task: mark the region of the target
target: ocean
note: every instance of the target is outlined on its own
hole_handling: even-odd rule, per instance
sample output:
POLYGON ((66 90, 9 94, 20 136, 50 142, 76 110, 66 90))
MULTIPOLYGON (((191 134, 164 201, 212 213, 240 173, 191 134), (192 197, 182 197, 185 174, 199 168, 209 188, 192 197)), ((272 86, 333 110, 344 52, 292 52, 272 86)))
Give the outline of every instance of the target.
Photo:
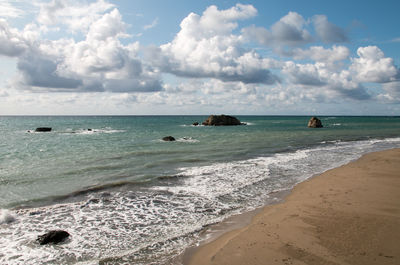
POLYGON ((280 200, 278 192, 289 190, 298 183, 327 170, 347 163, 369 152, 400 147, 400 117, 357 117, 325 116, 319 117, 325 127, 320 129, 307 128, 308 116, 236 116, 247 125, 214 127, 206 126, 192 126, 194 122, 203 122, 208 116, 2 116, 0 123, 0 264, 173 264, 186 248, 199 243, 206 228, 233 215, 246 212, 280 200), (37 236, 53 229, 64 229, 72 236, 62 244, 41 246, 36 241, 37 236), (52 127, 52 132, 33 132, 38 127, 52 127), (173 142, 165 142, 160 139, 170 135, 177 139, 173 142))

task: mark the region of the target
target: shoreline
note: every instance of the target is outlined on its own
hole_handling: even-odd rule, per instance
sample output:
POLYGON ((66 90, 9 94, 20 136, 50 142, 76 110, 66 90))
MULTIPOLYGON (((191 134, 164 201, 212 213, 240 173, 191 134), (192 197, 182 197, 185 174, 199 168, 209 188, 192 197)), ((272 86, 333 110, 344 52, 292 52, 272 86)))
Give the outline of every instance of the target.
POLYGON ((195 265, 202 264, 313 264, 398 264, 400 260, 400 247, 398 243, 400 239, 400 198, 400 149, 390 149, 382 151, 369 153, 354 161, 312 177, 298 184, 278 204, 266 205, 251 216, 251 222, 239 224, 239 228, 232 227, 224 220, 220 225, 226 229, 215 239, 208 240, 197 247, 187 249, 183 255, 183 264, 195 265))
POLYGON ((201 234, 201 240, 197 246, 192 246, 188 248, 180 255, 175 259, 171 261, 181 264, 188 264, 193 256, 201 247, 214 241, 225 234, 236 230, 241 229, 251 224, 254 217, 261 212, 266 207, 271 206, 282 203, 285 199, 290 193, 292 189, 288 189, 274 192, 275 193, 275 197, 266 201, 266 206, 257 208, 249 211, 233 215, 227 218, 220 222, 209 225, 201 234))

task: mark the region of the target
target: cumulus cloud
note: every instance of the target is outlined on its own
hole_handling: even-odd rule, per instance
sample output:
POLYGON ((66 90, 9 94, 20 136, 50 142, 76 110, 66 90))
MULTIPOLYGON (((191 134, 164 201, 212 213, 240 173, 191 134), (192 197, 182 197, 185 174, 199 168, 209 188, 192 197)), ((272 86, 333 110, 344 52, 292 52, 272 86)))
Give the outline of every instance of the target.
POLYGON ((282 71, 288 78, 291 83, 296 84, 306 85, 313 86, 322 86, 326 84, 327 75, 326 77, 324 71, 321 71, 320 64, 297 64, 291 61, 288 61, 282 70, 282 71))
POLYGON ((342 61, 348 59, 350 52, 348 48, 344 46, 337 46, 335 45, 330 48, 325 48, 321 46, 313 46, 307 49, 302 49, 298 48, 294 49, 292 55, 294 60, 299 60, 310 59, 318 62, 333 63, 338 61, 342 61))
POLYGON ((394 65, 394 59, 387 57, 385 57, 383 52, 376 46, 359 47, 357 51, 358 58, 353 58, 350 66, 350 70, 354 73, 358 81, 363 82, 368 82, 383 83, 388 82, 395 81, 400 79, 400 72, 398 68, 394 65))
POLYGON ((91 27, 92 23, 102 17, 104 13, 108 11, 115 6, 103 0, 98 0, 95 2, 89 4, 76 1, 66 0, 53 0, 49 2, 40 4, 40 11, 37 17, 37 21, 41 24, 49 26, 53 26, 59 24, 67 26, 68 29, 73 32, 86 32, 91 27))
POLYGON ((304 19, 301 15, 295 12, 290 12, 282 18, 268 29, 263 27, 251 26, 242 30, 246 39, 254 40, 263 45, 272 47, 276 47, 282 51, 282 45, 290 46, 290 47, 303 45, 318 40, 318 39, 326 43, 330 43, 345 42, 349 40, 345 31, 339 27, 328 21, 327 17, 324 15, 316 15, 311 20, 317 37, 313 37, 307 29, 309 26, 309 22, 304 19))
POLYGON ((118 10, 119 9, 114 9, 110 12, 105 14, 100 18, 94 22, 90 25, 88 34, 87 35, 87 41, 104 41, 108 38, 115 38, 126 37, 130 36, 125 33, 126 28, 126 24, 122 21, 122 17, 118 10))
POLYGON ((3 55, 12 57, 20 55, 27 47, 27 45, 23 35, 16 29, 10 27, 6 20, 2 19, 0 19, 0 54, 3 55))
POLYGON ((14 5, 13 4, 6 0, 0 0, 0 17, 11 18, 21 17, 24 13, 24 11, 14 5))
POLYGON ((243 48, 241 36, 232 34, 232 31, 238 27, 237 21, 255 16, 257 12, 253 6, 237 4, 236 6, 226 10, 218 10, 216 6, 211 6, 206 9, 201 16, 194 13, 189 14, 180 24, 181 29, 172 42, 163 45, 159 48, 153 47, 147 51, 147 58, 160 68, 164 72, 172 73, 178 76, 197 78, 215 78, 226 82, 233 81, 238 81, 246 83, 260 83, 271 84, 278 81, 278 77, 272 74, 269 70, 271 60, 262 58, 259 54, 252 50, 247 50, 243 48))
POLYGON ((281 73, 285 75, 286 80, 289 84, 298 85, 306 89, 313 87, 318 88, 326 94, 328 98, 336 98, 343 99, 348 98, 358 100, 364 100, 372 98, 365 86, 365 83, 388 83, 383 86, 387 93, 378 97, 393 101, 397 94, 397 82, 400 78, 400 70, 395 66, 392 58, 385 57, 383 52, 377 46, 360 47, 357 51, 358 58, 350 58, 350 64, 345 64, 343 61, 348 59, 350 53, 347 47, 341 46, 334 46, 329 49, 318 46, 313 46, 307 49, 294 49, 292 53, 293 58, 297 60, 310 59, 316 63, 297 63, 293 61, 287 61, 282 69, 281 73))
MULTIPOLYGON (((179 32, 163 45, 144 47, 138 42, 130 41, 129 29, 117 7, 105 1, 87 2, 64 0, 53 0, 42 4, 36 20, 19 30, 10 26, 6 20, 0 18, 0 55, 14 57, 9 60, 16 61, 17 76, 9 84, 15 88, 21 88, 16 93, 33 95, 28 90, 36 92, 51 92, 60 104, 83 104, 90 99, 90 95, 95 95, 95 102, 105 101, 111 104, 141 104, 150 110, 153 105, 161 106, 169 112, 169 107, 200 106, 207 110, 223 109, 229 107, 233 110, 261 110, 267 106, 286 106, 303 102, 331 102, 347 100, 371 100, 369 83, 382 83, 382 94, 376 97, 387 102, 400 102, 400 72, 392 58, 387 58, 377 46, 360 47, 355 58, 346 45, 330 44, 349 40, 346 33, 340 28, 329 22, 326 16, 319 15, 306 19, 296 12, 290 12, 269 27, 250 26, 241 30, 240 22, 257 16, 257 10, 251 5, 238 4, 222 11, 215 6, 207 7, 202 14, 189 13, 181 22, 179 32), (46 39, 47 34, 53 30, 61 31, 63 37, 46 39), (250 41, 256 41, 266 47, 261 48, 250 41), (173 82, 164 84, 162 77, 173 82), (279 53, 278 48, 286 54, 279 53)), ((51 100, 52 96, 43 93, 36 99, 42 103, 51 100)), ((1 90, 0 96, 9 98, 14 92, 1 90)), ((145 30, 158 24, 156 18, 145 30)), ((21 97, 14 100, 28 100, 29 96, 21 97)))
POLYGON ((246 38, 256 40, 260 43, 267 46, 283 45, 287 45, 294 46, 303 44, 308 43, 312 41, 312 37, 310 33, 305 29, 305 21, 303 17, 299 14, 295 12, 290 12, 283 17, 277 22, 271 26, 270 30, 260 27, 253 26, 243 29, 243 32, 246 38))
MULTIPOLYGON (((83 40, 79 41, 72 39, 47 40, 29 41, 29 37, 33 39, 35 27, 25 28, 23 32, 16 32, 8 31, 16 36, 20 36, 21 42, 26 45, 20 49, 13 52, 19 56, 17 67, 19 73, 12 83, 14 87, 42 91, 78 91, 82 92, 89 91, 136 92, 158 91, 162 89, 159 73, 150 66, 142 62, 138 55, 140 44, 134 43, 123 45, 119 39, 126 36, 126 26, 119 11, 115 8, 111 9, 106 8, 108 11, 94 19, 88 27, 83 40)), ((56 14, 58 9, 65 10, 65 1, 52 1, 50 4, 56 14)), ((100 5, 108 6, 101 0, 100 5)))
POLYGON ((344 42, 348 41, 348 38, 346 33, 344 30, 328 21, 327 17, 324 15, 317 15, 313 17, 313 22, 315 30, 318 36, 323 42, 330 43, 344 42))
POLYGON ((255 92, 255 88, 259 85, 255 84, 248 84, 241 82, 224 82, 220 80, 216 79, 211 79, 206 81, 202 80, 195 79, 188 82, 182 83, 176 86, 172 86, 168 85, 165 87, 165 91, 169 93, 190 94, 196 93, 197 95, 200 93, 204 95, 215 95, 228 93, 229 94, 233 93, 242 95, 245 94, 251 94, 255 92))
POLYGON ((308 90, 312 87, 319 89, 318 94, 323 95, 330 99, 334 98, 362 100, 370 99, 371 97, 363 86, 358 81, 354 79, 350 71, 341 69, 334 70, 328 64, 321 62, 317 62, 314 64, 300 64, 292 61, 287 61, 281 72, 286 75, 289 84, 300 85, 299 90, 302 89, 308 90))
POLYGON ((400 103, 400 81, 396 81, 398 82, 391 82, 383 84, 382 87, 386 93, 378 95, 378 98, 381 100, 391 103, 400 103))
POLYGON ((21 58, 18 63, 18 69, 20 72, 21 77, 19 81, 22 86, 32 87, 51 88, 65 88, 67 89, 76 88, 83 83, 79 80, 72 79, 59 76, 56 71, 57 67, 56 62, 48 57, 42 57, 32 53, 21 58))

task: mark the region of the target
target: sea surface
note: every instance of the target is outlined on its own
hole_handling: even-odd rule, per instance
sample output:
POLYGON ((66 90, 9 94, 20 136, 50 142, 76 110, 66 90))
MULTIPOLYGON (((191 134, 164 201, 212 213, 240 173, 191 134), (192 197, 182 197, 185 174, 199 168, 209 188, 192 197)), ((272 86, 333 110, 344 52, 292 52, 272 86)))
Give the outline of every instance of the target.
POLYGON ((296 184, 327 170, 347 163, 368 152, 400 147, 400 117, 344 117, 326 116, 320 117, 324 127, 320 129, 307 128, 308 116, 237 116, 248 125, 219 127, 193 126, 193 122, 202 122, 207 116, 2 116, 0 120, 0 264, 175 264, 179 255, 188 247, 197 245, 205 228, 230 216, 248 211, 279 200, 279 191, 289 190, 296 184), (41 246, 35 241, 37 236, 53 229, 65 229, 72 236, 62 244, 41 246), (34 132, 35 127, 53 127, 52 132, 42 133, 34 132), (171 135, 176 138, 176 142, 164 142, 160 138, 171 135))

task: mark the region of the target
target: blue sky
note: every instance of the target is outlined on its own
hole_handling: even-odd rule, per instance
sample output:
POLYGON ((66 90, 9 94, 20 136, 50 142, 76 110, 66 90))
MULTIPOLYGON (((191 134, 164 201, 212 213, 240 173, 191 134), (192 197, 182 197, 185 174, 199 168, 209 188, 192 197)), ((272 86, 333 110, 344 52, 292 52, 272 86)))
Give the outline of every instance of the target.
POLYGON ((179 0, 171 1, 139 0, 108 1, 104 0, 88 1, 71 0, 33 1, 20 0, 10 1, 0 0, 0 115, 77 115, 118 114, 122 115, 163 114, 208 114, 213 113, 275 115, 398 115, 400 108, 400 34, 398 30, 400 2, 396 1, 190 1, 179 0))

